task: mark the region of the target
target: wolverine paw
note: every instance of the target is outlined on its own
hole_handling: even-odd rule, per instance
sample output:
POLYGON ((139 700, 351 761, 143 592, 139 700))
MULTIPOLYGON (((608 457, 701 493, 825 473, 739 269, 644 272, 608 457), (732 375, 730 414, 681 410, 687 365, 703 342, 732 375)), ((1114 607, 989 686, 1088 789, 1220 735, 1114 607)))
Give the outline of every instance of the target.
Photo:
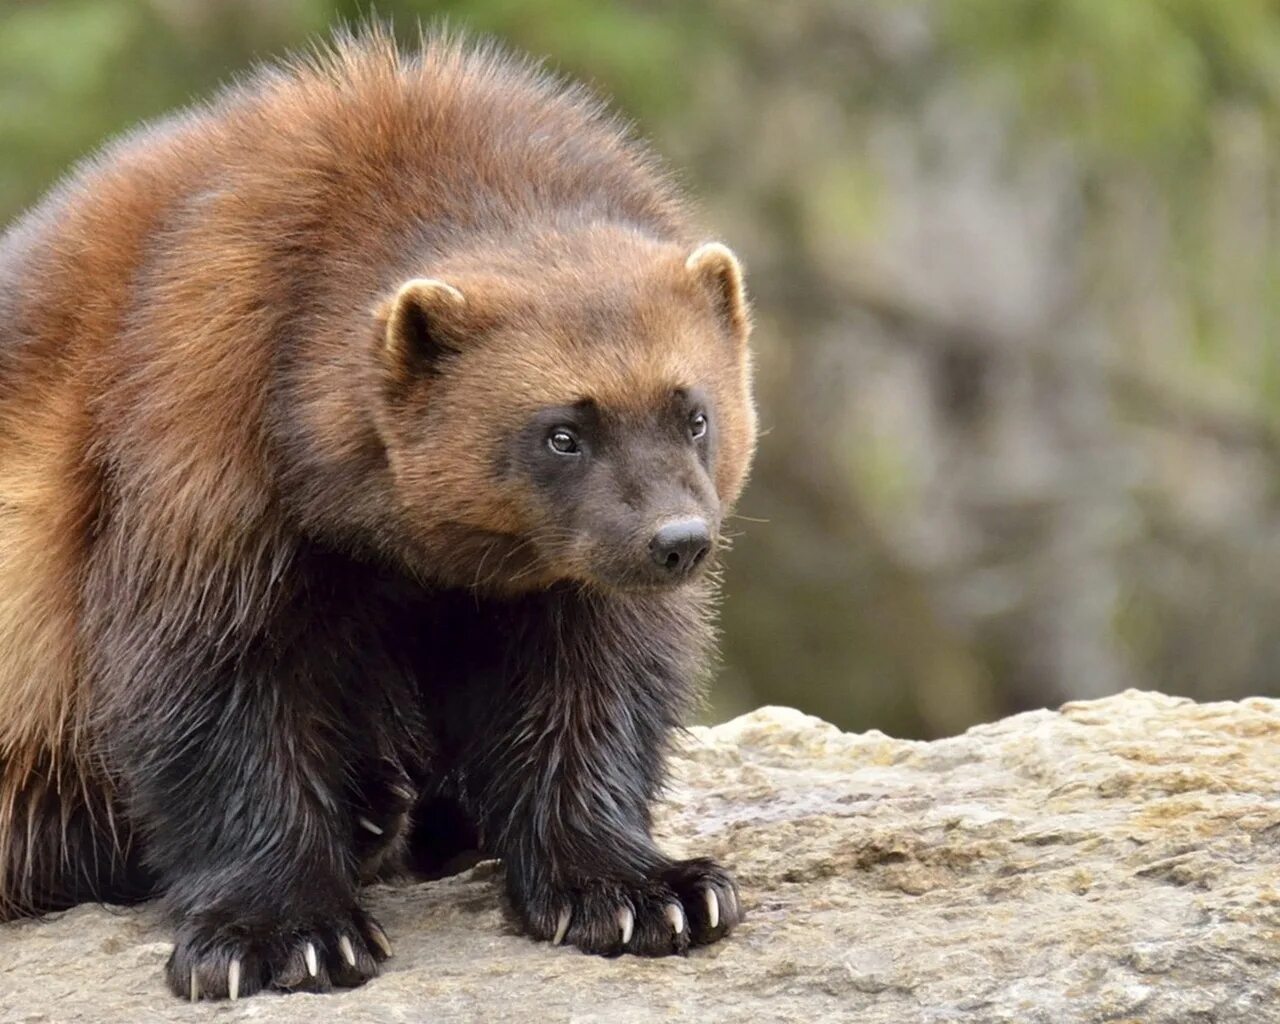
POLYGON ((264 990, 325 992, 334 987, 356 987, 378 974, 378 963, 392 955, 391 947, 384 931, 373 918, 356 909, 343 920, 323 924, 283 923, 267 931, 231 924, 216 929, 188 921, 180 926, 173 951, 166 968, 168 982, 174 993, 193 1002, 203 999, 236 999, 264 990))
POLYGON ((705 945, 718 941, 745 919, 735 881, 727 871, 715 862, 705 857, 671 863, 663 875, 664 882, 677 893, 687 914, 692 945, 705 945))
POLYGON ((654 878, 637 884, 600 880, 552 889, 529 901, 522 915, 530 935, 557 945, 565 942, 588 953, 611 956, 627 953, 645 956, 662 956, 685 953, 689 947, 713 942, 727 934, 743 918, 735 885, 728 873, 708 859, 675 862, 654 878))
POLYGON ((410 813, 417 798, 416 788, 399 763, 385 757, 368 770, 355 797, 354 834, 354 847, 362 879, 371 880, 376 877, 384 862, 404 840, 410 813))

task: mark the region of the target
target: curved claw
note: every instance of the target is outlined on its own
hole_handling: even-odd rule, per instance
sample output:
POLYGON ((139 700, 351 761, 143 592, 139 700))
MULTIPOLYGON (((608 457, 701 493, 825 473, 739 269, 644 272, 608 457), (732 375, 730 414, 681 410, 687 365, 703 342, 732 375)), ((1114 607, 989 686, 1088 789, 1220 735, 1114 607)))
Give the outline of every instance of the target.
POLYGON ((570 923, 571 915, 571 910, 567 907, 561 911, 559 916, 556 929, 552 941, 552 945, 559 946, 563 940, 567 932, 570 923))
POLYGON ((363 828, 376 836, 380 836, 384 834, 384 830, 367 818, 360 815, 357 819, 358 824, 363 828))
POLYGON ((704 891, 704 895, 708 919, 709 927, 713 929, 718 927, 720 919, 720 910, 718 898, 713 888, 707 887, 704 891))
POLYGON ((388 937, 381 927, 372 922, 369 922, 367 928, 368 933, 371 940, 379 949, 385 957, 389 958, 393 956, 393 950, 388 937))
POLYGON ((356 959, 353 947, 349 937, 345 935, 341 935, 338 941, 339 950, 347 964, 352 967, 356 967, 356 959))
POLYGON ((630 907, 623 907, 618 912, 618 921, 621 933, 621 942, 623 946, 627 945, 630 941, 634 930, 634 913, 630 907))
POLYGON ((228 996, 231 1001, 235 1001, 239 998, 239 994, 241 978, 241 960, 238 958, 232 958, 228 970, 228 996))
POLYGON ((307 941, 304 951, 304 957, 306 966, 308 973, 311 977, 316 977, 318 973, 318 959, 314 943, 307 941))
POLYGON ((678 936, 683 933, 685 926, 685 917, 682 907, 677 904, 668 904, 665 910, 665 915, 671 926, 675 935, 678 936))

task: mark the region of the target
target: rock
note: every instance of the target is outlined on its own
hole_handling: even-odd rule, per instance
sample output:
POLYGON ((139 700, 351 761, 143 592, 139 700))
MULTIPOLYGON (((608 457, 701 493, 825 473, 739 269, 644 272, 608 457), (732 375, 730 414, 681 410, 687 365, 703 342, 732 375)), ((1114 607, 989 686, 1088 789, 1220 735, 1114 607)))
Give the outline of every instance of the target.
POLYGON ((440 882, 373 889, 369 902, 392 936, 398 953, 381 976, 362 989, 330 995, 268 995, 195 1009, 170 997, 160 978, 169 943, 154 910, 82 907, 53 919, 0 926, 0 1022, 264 1021, 447 1022, 847 1021, 1183 1024, 1280 1022, 1280 700, 1206 704, 1132 691, 1114 697, 1024 714, 931 744, 896 740, 878 733, 848 734, 793 710, 767 707, 713 729, 693 729, 658 821, 670 849, 710 853, 736 866, 750 917, 730 940, 679 960, 600 959, 529 942, 503 922, 492 863, 440 882))

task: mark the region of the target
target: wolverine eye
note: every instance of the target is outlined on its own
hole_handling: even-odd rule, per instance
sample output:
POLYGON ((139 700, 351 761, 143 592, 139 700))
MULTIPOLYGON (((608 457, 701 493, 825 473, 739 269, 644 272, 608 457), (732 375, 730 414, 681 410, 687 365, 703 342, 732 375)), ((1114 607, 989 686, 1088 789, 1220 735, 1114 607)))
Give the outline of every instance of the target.
POLYGON ((563 455, 567 456, 580 454, 581 449, 577 438, 572 431, 564 427, 556 427, 549 434, 547 438, 547 444, 551 451, 558 455, 563 455))
POLYGON ((694 441, 702 438, 706 435, 708 428, 708 420, 706 414, 702 412, 696 412, 691 417, 689 423, 689 430, 690 436, 694 441))

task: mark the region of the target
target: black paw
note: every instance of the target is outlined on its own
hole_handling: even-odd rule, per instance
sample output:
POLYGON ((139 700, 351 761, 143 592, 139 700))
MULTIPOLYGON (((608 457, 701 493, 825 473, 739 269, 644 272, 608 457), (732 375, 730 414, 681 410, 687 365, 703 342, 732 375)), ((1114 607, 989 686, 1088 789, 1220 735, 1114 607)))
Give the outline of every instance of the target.
POLYGON ((735 881, 726 870, 710 859, 699 858, 672 863, 662 875, 664 882, 677 893, 687 913, 692 945, 705 945, 718 941, 745 919, 735 881))
POLYGON ((575 885, 549 888, 516 907, 529 933, 539 939, 576 946, 587 953, 611 956, 626 953, 647 956, 682 954, 691 946, 712 943, 727 934, 743 918, 735 884, 729 874, 708 859, 675 862, 652 878, 638 883, 595 880, 575 885))
POLYGON ((322 922, 282 922, 268 929, 231 923, 213 927, 190 918, 179 927, 174 950, 166 967, 168 983, 175 994, 191 1000, 228 998, 232 1000, 264 990, 324 992, 334 987, 356 987, 378 974, 378 963, 391 955, 390 944, 378 923, 357 909, 334 920, 322 922))
POLYGON ((397 761, 384 758, 367 770, 360 782, 360 789, 354 798, 353 842, 361 877, 368 880, 376 876, 387 858, 403 841, 406 835, 409 815, 417 798, 417 789, 397 761))

